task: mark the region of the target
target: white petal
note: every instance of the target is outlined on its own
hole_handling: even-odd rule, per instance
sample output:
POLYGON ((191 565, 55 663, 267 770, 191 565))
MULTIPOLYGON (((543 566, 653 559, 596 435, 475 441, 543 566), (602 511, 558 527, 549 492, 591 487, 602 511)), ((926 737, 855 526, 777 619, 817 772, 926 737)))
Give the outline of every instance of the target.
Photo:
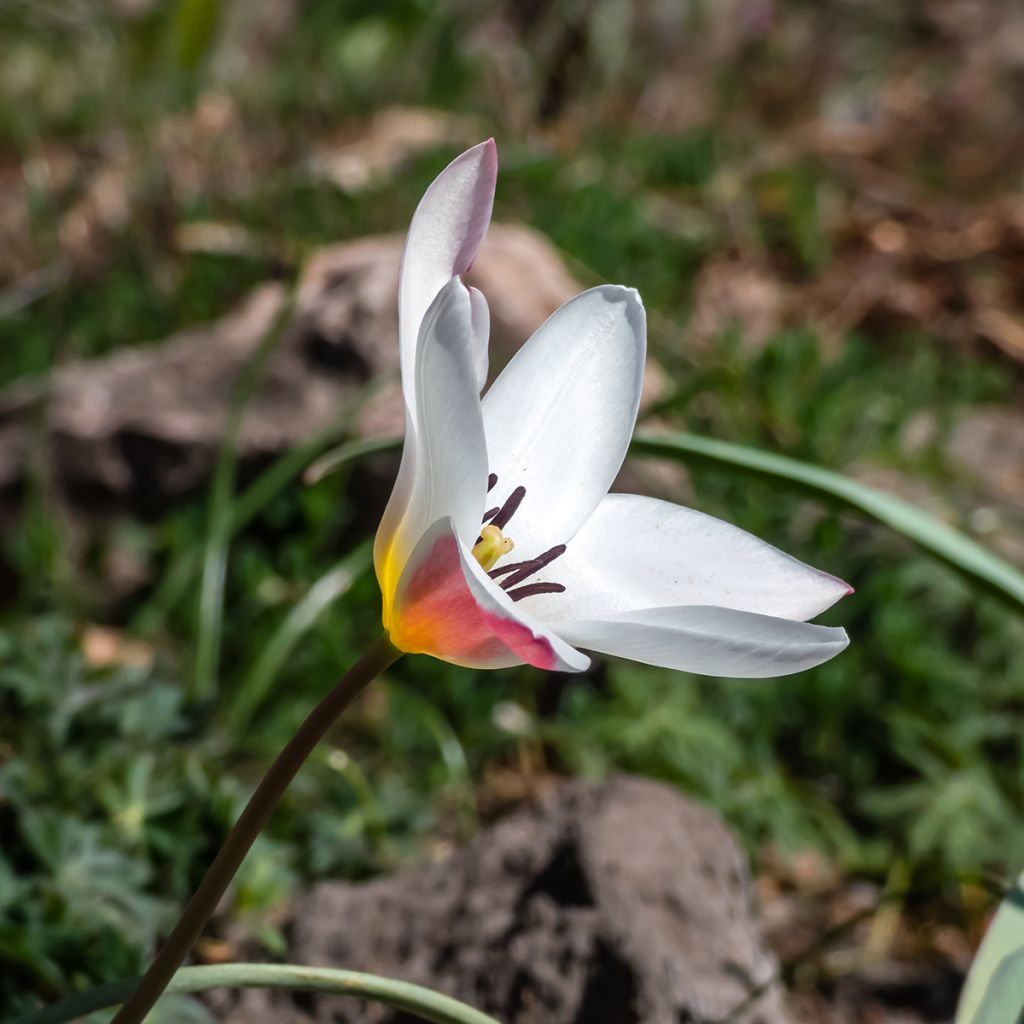
POLYGON ((497 506, 518 486, 526 487, 526 496, 507 531, 516 543, 517 556, 532 558, 553 545, 568 541, 605 496, 624 459, 636 419, 641 389, 646 341, 645 311, 636 291, 616 286, 602 286, 582 293, 558 309, 521 348, 485 395, 483 405, 491 472, 499 479, 489 498, 497 506))
MULTIPOLYGON (((469 269, 490 222, 497 171, 497 151, 491 139, 456 157, 428 188, 414 213, 403 253, 399 292, 400 360, 406 409, 406 440, 398 476, 375 539, 373 560, 385 598, 385 619, 388 613, 389 596, 397 583, 396 564, 389 554, 412 495, 415 475, 415 399, 416 355, 423 315, 446 282, 469 269)), ((476 292, 471 300, 474 331, 473 359, 479 392, 486 378, 489 317, 483 297, 476 292)))
POLYGON ((394 611, 388 628, 393 644, 409 653, 425 653, 456 664, 479 668, 497 668, 525 662, 546 670, 581 671, 589 666, 589 657, 575 650, 515 605, 489 578, 455 534, 451 518, 441 518, 426 530, 405 565, 394 599, 394 611))
POLYGON ((415 369, 416 400, 411 428, 407 430, 400 477, 379 529, 375 551, 378 576, 385 597, 386 619, 389 599, 409 555, 427 527, 443 516, 450 516, 461 543, 472 545, 479 532, 486 494, 488 466, 480 405, 470 291, 457 279, 452 279, 438 294, 423 319, 415 369))
POLYGON ((472 326, 475 337, 474 355, 478 388, 478 392, 482 391, 486 383, 489 364, 488 353, 490 325, 490 312, 486 299, 482 292, 474 287, 468 286, 472 307, 472 326))
POLYGON ((549 623, 566 641, 580 647, 645 663, 699 674, 744 678, 765 678, 795 673, 821 664, 841 652, 849 643, 845 630, 722 608, 686 606, 638 610, 595 620, 549 623))
POLYGON ((427 189, 412 218, 404 250, 400 275, 399 301, 400 351, 403 386, 407 404, 411 410, 415 403, 414 370, 421 320, 437 293, 451 277, 465 274, 472 264, 490 222, 497 174, 497 152, 493 140, 487 140, 462 154, 450 163, 427 189))
POLYGON ((527 597, 525 604, 540 618, 601 618, 608 614, 639 608, 679 605, 712 605, 797 620, 809 620, 852 591, 842 580, 806 565, 743 530, 706 514, 650 497, 610 493, 567 545, 567 550, 540 576, 566 585, 566 593, 527 597))

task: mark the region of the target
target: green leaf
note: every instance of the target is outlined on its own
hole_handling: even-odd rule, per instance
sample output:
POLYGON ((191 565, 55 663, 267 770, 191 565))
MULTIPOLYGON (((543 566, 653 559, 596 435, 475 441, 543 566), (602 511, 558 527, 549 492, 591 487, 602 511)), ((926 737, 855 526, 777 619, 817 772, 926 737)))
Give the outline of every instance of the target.
POLYGON ((170 32, 172 55, 179 66, 188 70, 194 70, 211 50, 216 37, 222 13, 222 0, 180 0, 176 9, 170 32))
POLYGON ((1024 1016, 1024 871, 1005 897, 990 926, 972 965, 960 997, 954 1024, 1017 1024, 1024 1016))
POLYGON ((303 597, 291 610, 262 650, 242 681, 229 709, 228 715, 233 735, 242 735, 298 642, 312 628, 335 601, 349 590, 354 582, 368 570, 372 563, 372 545, 368 540, 314 583, 303 597))
POLYGON ((232 506, 238 455, 237 442, 247 407, 262 380, 269 359, 290 319, 294 304, 294 289, 282 305, 239 378, 228 415, 228 421, 216 464, 210 499, 209 523, 204 552, 198 605, 195 665, 191 694, 193 698, 208 699, 214 695, 219 664, 224 612, 223 599, 229 546, 232 533, 232 506))
POLYGON ((1010 601, 1020 611, 1024 611, 1024 573, 957 530, 941 522, 907 502, 835 472, 785 456, 693 434, 675 433, 661 437, 636 437, 630 447, 633 454, 666 457, 690 463, 697 461, 739 470, 793 486, 822 499, 852 508, 893 529, 963 574, 972 581, 1010 601))
MULTIPOLYGON (((434 1024, 499 1024, 496 1020, 454 999, 423 987, 359 972, 291 965, 247 964, 186 967, 177 972, 167 989, 168 994, 201 992, 220 987, 286 988, 346 995, 377 1002, 415 1015, 434 1024)), ((88 1013, 123 1002, 133 990, 139 979, 127 979, 98 987, 18 1018, 10 1024, 64 1024, 88 1013)))
MULTIPOLYGON (((962 533, 903 500, 837 473, 796 459, 750 447, 687 433, 674 433, 658 437, 637 436, 632 442, 630 452, 634 455, 668 458, 687 463, 697 462, 752 474, 805 492, 819 499, 848 507, 894 530, 961 573, 972 582, 1010 602, 1019 611, 1024 613, 1024 573, 962 533)), ((353 459, 399 447, 399 438, 342 446, 324 456, 308 471, 314 480, 353 459)))

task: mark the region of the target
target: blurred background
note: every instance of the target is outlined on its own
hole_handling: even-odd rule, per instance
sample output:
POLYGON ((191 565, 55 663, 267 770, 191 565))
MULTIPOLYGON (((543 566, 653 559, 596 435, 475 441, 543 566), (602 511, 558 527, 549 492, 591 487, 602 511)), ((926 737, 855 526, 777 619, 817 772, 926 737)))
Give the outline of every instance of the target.
MULTIPOLYGON (((899 495, 1024 565, 1024 11, 1015 0, 525 0, 503 3, 335 0, 0 0, 0 1014, 138 970, 188 894, 263 768, 314 702, 379 627, 379 599, 366 551, 397 464, 391 450, 310 475, 308 465, 332 445, 396 433, 394 283, 401 235, 425 185, 461 148, 494 134, 501 158, 494 237, 477 270, 493 309, 499 364, 552 308, 580 288, 606 280, 638 287, 650 312, 651 360, 641 426, 684 429, 799 457, 899 495)), ((767 942, 779 956, 798 1020, 945 1019, 1003 882, 1024 864, 1024 628, 1018 614, 886 529, 781 488, 717 468, 635 461, 627 483, 732 521, 857 587, 824 621, 849 628, 850 650, 818 670, 778 681, 713 680, 599 660, 585 676, 470 672, 412 657, 389 672, 317 751, 248 861, 223 915, 271 957, 288 951, 280 921, 291 891, 315 878, 363 878, 436 855, 565 777, 627 771, 658 778, 718 809, 753 859, 767 942)), ((201 959, 233 957, 229 938, 206 942, 201 959)))

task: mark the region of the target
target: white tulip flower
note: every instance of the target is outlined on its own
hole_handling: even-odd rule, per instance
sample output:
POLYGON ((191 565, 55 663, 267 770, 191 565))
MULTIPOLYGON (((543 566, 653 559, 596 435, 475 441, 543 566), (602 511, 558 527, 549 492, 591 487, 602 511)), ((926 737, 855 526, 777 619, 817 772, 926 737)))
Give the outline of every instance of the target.
POLYGON ((497 150, 490 139, 456 158, 429 187, 413 217, 402 260, 399 295, 401 368, 406 411, 406 435, 399 476, 375 540, 375 565, 384 600, 383 624, 394 647, 477 669, 528 663, 547 670, 583 671, 591 661, 579 648, 689 672, 738 677, 769 677, 801 671, 831 659, 848 645, 846 631, 807 622, 851 591, 846 583, 796 560, 750 534, 700 512, 649 497, 607 493, 626 455, 638 412, 646 347, 645 311, 636 290, 609 285, 589 289, 563 305, 528 340, 481 398, 487 375, 488 308, 482 293, 463 284, 490 221, 497 171, 497 150))

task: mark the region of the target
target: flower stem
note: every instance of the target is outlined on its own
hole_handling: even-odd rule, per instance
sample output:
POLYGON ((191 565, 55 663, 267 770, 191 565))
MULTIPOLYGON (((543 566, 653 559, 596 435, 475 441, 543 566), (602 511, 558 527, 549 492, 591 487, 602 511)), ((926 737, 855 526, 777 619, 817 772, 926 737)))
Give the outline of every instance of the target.
POLYGON ((382 636, 352 666, 310 713, 267 771, 235 824, 175 927, 131 996, 115 1016, 112 1024, 139 1024, 163 992, 197 940, 253 843, 287 787, 312 751, 341 713, 368 684, 402 655, 382 636))

